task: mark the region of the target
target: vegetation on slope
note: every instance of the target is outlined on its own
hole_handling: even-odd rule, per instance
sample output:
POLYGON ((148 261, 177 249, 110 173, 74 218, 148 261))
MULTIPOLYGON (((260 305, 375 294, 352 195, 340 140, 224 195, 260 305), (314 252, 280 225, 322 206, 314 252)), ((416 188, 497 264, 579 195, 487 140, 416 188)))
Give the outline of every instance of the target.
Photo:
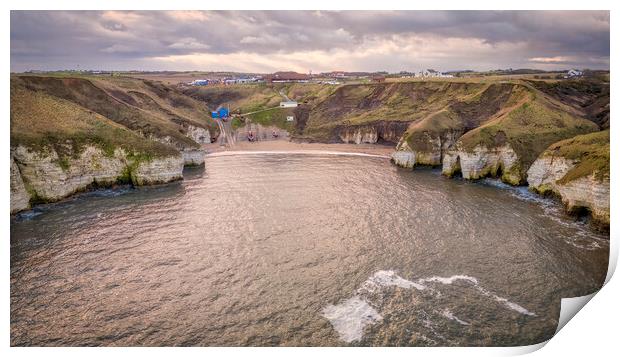
POLYGON ((294 110, 290 108, 276 108, 274 109, 267 110, 248 115, 248 116, 252 123, 256 123, 265 126, 270 126, 272 125, 285 130, 292 131, 294 128, 294 124, 291 122, 287 122, 286 116, 294 116, 294 110))
MULTIPOLYGON (((428 137, 436 138, 447 132, 453 132, 459 135, 472 129, 491 119, 511 104, 514 100, 522 95, 522 91, 511 84, 503 83, 481 85, 478 91, 468 96, 457 97, 450 100, 446 107, 425 117, 411 126, 405 135, 405 139, 412 150, 427 152, 432 149, 429 145, 428 137)), ((444 95, 451 96, 450 92, 444 95)))
POLYGON ((599 125, 600 128, 605 129, 609 128, 610 112, 610 89, 609 78, 599 77, 594 78, 586 78, 551 82, 541 81, 528 81, 532 86, 558 100, 571 106, 581 112, 583 116, 599 125))
POLYGON ((52 148, 58 153, 61 167, 65 167, 69 157, 77 157, 86 145, 92 145, 100 148, 107 156, 112 156, 116 148, 122 148, 131 156, 147 159, 154 157, 176 155, 178 151, 167 145, 141 137, 128 129, 92 111, 86 109, 72 102, 41 92, 32 91, 26 88, 19 83, 11 82, 10 134, 11 140, 11 146, 23 145, 37 151, 45 151, 52 148))
POLYGON ((12 78, 12 86, 20 86, 32 92, 45 93, 52 96, 69 101, 85 109, 99 114, 129 129, 142 134, 161 138, 170 137, 178 148, 192 148, 198 146, 194 141, 184 135, 189 125, 207 128, 213 133, 218 131, 208 116, 208 110, 200 103, 185 96, 177 90, 158 83, 131 78, 103 77, 84 78, 76 77, 55 77, 19 76, 12 78))
POLYGON ((540 154, 552 143, 581 134, 592 132, 598 129, 597 125, 588 120, 578 117, 549 101, 541 95, 528 88, 522 87, 523 94, 522 98, 514 98, 515 104, 499 115, 481 126, 463 135, 459 141, 463 149, 471 151, 477 146, 481 145, 488 148, 500 147, 508 143, 519 157, 522 168, 527 169, 540 154))
MULTIPOLYGON (((417 129, 421 134, 426 131, 432 131, 436 127, 440 129, 448 128, 463 130, 479 125, 481 118, 486 118, 495 107, 509 96, 512 86, 508 84, 459 81, 414 81, 371 84, 346 85, 337 87, 330 93, 324 92, 327 96, 312 107, 304 130, 305 135, 319 137, 330 137, 329 132, 340 126, 354 126, 368 124, 379 121, 389 121, 410 122, 419 125, 417 129)), ((415 134, 411 143, 415 145, 415 134)), ((416 131, 415 127, 410 134, 416 131)))
POLYGON ((288 97, 301 103, 306 104, 313 104, 325 99, 340 87, 336 85, 334 85, 299 83, 291 83, 284 87, 284 90, 288 97))
POLYGON ((599 180, 609 179, 610 171, 610 129, 606 130, 578 136, 552 144, 544 153, 545 156, 559 156, 574 161, 576 164, 558 183, 566 183, 579 178, 595 174, 595 178, 599 180))
POLYGON ((248 85, 191 87, 183 89, 183 93, 188 96, 204 103, 212 110, 214 110, 223 105, 227 105, 232 113, 246 113, 269 108, 277 107, 282 99, 277 89, 270 85, 264 84, 246 84, 248 85))
MULTIPOLYGON (((291 115, 297 117, 295 109, 279 108, 279 103, 284 100, 283 94, 303 105, 307 105, 320 100, 335 90, 335 86, 319 84, 297 83, 278 83, 276 84, 254 84, 227 86, 211 86, 186 88, 182 91, 190 97, 203 102, 210 108, 214 110, 221 106, 228 106, 232 114, 242 114, 251 113, 246 115, 252 122, 267 126, 273 125, 291 132, 295 132, 295 124, 286 121, 286 116, 291 115)), ((234 129, 243 125, 243 119, 236 118, 231 122, 234 129)))

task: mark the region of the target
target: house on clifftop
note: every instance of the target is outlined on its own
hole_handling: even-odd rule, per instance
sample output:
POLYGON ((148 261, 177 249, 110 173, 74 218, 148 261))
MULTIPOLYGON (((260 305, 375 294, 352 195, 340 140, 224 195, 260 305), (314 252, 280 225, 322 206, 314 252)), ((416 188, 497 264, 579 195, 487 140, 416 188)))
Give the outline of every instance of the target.
POLYGON ((270 75, 265 76, 265 80, 268 82, 273 83, 298 82, 306 83, 310 80, 310 75, 304 74, 290 71, 292 72, 277 72, 270 75))

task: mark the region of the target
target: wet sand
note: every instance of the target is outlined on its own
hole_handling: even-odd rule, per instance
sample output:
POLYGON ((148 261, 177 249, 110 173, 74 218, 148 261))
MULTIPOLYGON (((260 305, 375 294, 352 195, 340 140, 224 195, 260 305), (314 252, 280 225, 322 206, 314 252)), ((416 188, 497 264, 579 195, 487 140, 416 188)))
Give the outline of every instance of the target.
POLYGON ((207 151, 207 155, 222 152, 247 151, 331 151, 359 153, 375 155, 390 156, 395 150, 395 145, 367 144, 346 144, 304 143, 292 142, 285 139, 273 140, 253 142, 242 141, 237 143, 231 148, 220 145, 216 143, 203 145, 203 148, 207 151))

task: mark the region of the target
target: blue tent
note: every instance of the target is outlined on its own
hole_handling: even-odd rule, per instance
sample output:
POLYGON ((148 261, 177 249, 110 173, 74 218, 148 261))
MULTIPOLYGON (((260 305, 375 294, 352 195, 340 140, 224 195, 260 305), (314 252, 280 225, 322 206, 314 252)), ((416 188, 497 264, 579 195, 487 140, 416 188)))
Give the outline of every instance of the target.
POLYGON ((229 116, 229 112, 227 108, 223 107, 222 107, 220 108, 219 109, 219 117, 221 118, 225 118, 229 116))
POLYGON ((217 119, 215 118, 219 118, 219 114, 218 111, 212 111, 211 114, 212 118, 217 119))

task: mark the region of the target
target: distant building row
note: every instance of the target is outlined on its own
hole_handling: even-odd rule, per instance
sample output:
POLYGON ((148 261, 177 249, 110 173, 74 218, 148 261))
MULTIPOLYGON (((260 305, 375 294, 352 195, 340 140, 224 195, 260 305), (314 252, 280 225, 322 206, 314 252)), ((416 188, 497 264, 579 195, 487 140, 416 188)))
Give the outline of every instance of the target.
POLYGON ((221 84, 229 85, 233 84, 237 84, 254 83, 263 81, 263 77, 257 76, 255 77, 245 77, 235 78, 213 79, 197 79, 186 84, 193 86, 203 86, 221 84))
POLYGON ((412 77, 431 78, 451 78, 455 77, 451 74, 447 74, 433 69, 426 69, 428 70, 421 71, 416 74, 412 72, 412 77))

